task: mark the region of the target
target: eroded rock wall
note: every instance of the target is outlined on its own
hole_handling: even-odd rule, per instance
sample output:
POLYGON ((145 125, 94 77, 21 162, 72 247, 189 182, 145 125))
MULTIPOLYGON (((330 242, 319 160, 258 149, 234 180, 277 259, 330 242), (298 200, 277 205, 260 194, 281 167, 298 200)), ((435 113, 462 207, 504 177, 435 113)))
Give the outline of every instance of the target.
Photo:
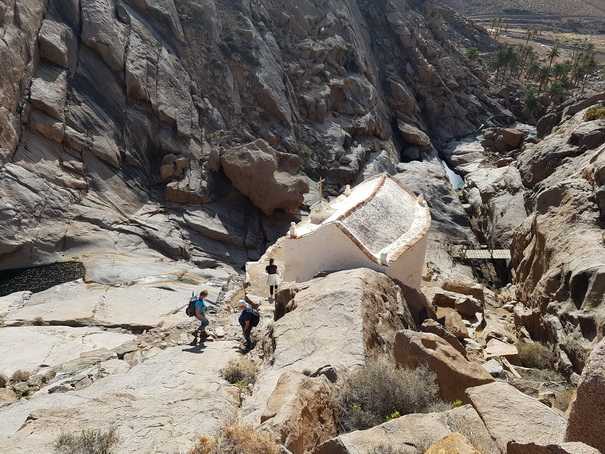
POLYGON ((530 146, 519 156, 517 165, 525 185, 531 189, 526 197, 526 208, 530 215, 514 233, 511 247, 518 298, 525 304, 515 309, 516 321, 527 328, 532 337, 559 347, 561 365, 569 371, 580 372, 594 343, 605 336, 605 250, 603 246, 603 209, 599 202, 603 186, 603 157, 605 134, 600 142, 583 143, 587 137, 603 127, 603 120, 585 121, 584 109, 559 125, 553 133, 534 146, 530 146))
MULTIPOLYGON (((301 201, 300 195, 260 202, 248 197, 222 169, 222 152, 263 139, 277 156, 298 155, 305 172, 327 178, 335 187, 358 179, 372 155, 379 152, 394 165, 402 158, 412 159, 433 149, 433 142, 471 132, 491 110, 500 110, 487 95, 484 76, 462 57, 458 47, 474 42, 486 48, 494 44, 484 33, 450 11, 438 9, 428 2, 378 1, 251 2, 163 0, 159 2, 101 0, 37 1, 11 0, 0 5, 3 26, 0 50, 4 78, 0 82, 0 151, 2 190, 1 217, 10 221, 2 224, 1 257, 16 267, 48 262, 70 247, 106 247, 99 238, 108 234, 115 248, 131 250, 142 241, 172 258, 185 259, 206 267, 225 262, 235 267, 257 257, 276 232, 262 221, 264 214, 294 210, 301 201), (243 212, 244 228, 233 212, 243 212), (210 228, 202 221, 214 215, 210 228)), ((298 161, 288 158, 293 168, 267 180, 268 191, 286 184, 307 188, 296 176, 298 161)), ((272 222, 288 226, 288 216, 276 216, 272 222)))

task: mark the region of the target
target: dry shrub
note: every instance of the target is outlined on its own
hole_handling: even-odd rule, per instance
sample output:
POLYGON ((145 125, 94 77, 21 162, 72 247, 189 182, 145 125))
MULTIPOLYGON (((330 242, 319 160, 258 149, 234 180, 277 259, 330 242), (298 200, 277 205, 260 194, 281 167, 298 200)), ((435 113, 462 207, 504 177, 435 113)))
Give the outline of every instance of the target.
POLYGON ((408 451, 406 451, 399 449, 393 448, 392 446, 385 444, 380 444, 378 445, 373 447, 368 453, 369 454, 404 454, 408 451))
POLYGON ((35 326, 43 326, 47 324, 41 316, 37 316, 32 320, 32 324, 35 326))
POLYGON ((223 428, 218 438, 211 438, 207 436, 202 436, 195 447, 188 454, 279 454, 279 448, 274 438, 271 434, 264 432, 254 432, 251 427, 235 424, 223 428))
POLYGON ((0 388, 5 388, 8 382, 8 378, 6 375, 2 374, 0 374, 0 388))
POLYGON ((573 387, 567 387, 560 391, 555 393, 555 397, 554 399, 553 406, 563 412, 566 412, 574 396, 576 389, 573 387))
POLYGON ((564 376, 560 373, 554 370, 546 369, 527 369, 525 370, 519 370, 519 372, 524 379, 529 380, 541 382, 553 382, 560 383, 565 381, 564 376))
POLYGON ((254 383, 258 372, 258 368, 257 364, 246 357, 243 357, 237 360, 232 360, 223 368, 219 371, 222 377, 230 383, 234 384, 237 383, 243 383, 250 384, 254 383))
POLYGON ((24 382, 28 381, 30 377, 30 373, 26 371, 21 370, 17 370, 12 374, 11 379, 11 381, 16 383, 17 382, 24 382))
POLYGON ((83 431, 78 435, 63 433, 57 439, 54 444, 55 453, 63 454, 110 454, 118 451, 111 451, 119 439, 116 427, 112 427, 105 431, 99 431, 93 430, 83 431))
POLYGON ((517 343, 516 345, 521 363, 525 367, 541 369, 552 369, 556 359, 555 354, 545 346, 537 342, 528 342, 526 343, 517 343))
POLYGON ((382 423, 396 414, 401 415, 427 412, 441 402, 438 396, 439 387, 436 382, 436 375, 425 366, 414 369, 399 369, 387 362, 375 361, 367 364, 345 376, 338 397, 340 433, 366 429, 382 423))

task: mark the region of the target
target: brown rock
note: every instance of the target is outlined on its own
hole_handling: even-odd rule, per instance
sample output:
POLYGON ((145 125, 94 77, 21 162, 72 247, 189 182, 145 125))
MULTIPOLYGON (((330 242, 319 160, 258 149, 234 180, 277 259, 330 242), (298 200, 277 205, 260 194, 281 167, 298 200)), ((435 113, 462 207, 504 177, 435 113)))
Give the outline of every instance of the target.
POLYGON ((265 361, 266 367, 261 368, 252 396, 244 401, 245 422, 258 423, 278 380, 285 371, 294 370, 313 377, 328 365, 334 370, 328 375, 335 377, 363 363, 365 358, 389 357, 393 355, 396 333, 405 327, 414 326, 408 303, 392 280, 385 275, 365 268, 336 272, 301 283, 282 283, 278 297, 283 313, 271 326, 270 332, 264 341, 265 361))
POLYGON ((312 452, 314 448, 323 442, 337 435, 338 410, 334 403, 335 388, 324 375, 312 379, 296 371, 287 371, 280 377, 273 392, 267 402, 267 406, 261 417, 261 427, 279 434, 280 442, 293 454, 302 454, 312 452))
POLYGON ((407 142, 417 146, 422 151, 426 153, 430 153, 433 148, 432 143, 428 135, 416 127, 410 124, 406 124, 398 120, 398 128, 407 142))
POLYGON ((504 141, 508 145, 510 149, 514 149, 519 148, 522 142, 525 138, 527 134, 525 132, 515 129, 510 128, 500 129, 501 136, 504 141))
POLYGON ((572 442, 544 445, 531 442, 532 443, 520 443, 512 441, 507 444, 507 454, 600 454, 600 451, 585 444, 580 442, 572 442))
POLYGON ((454 348, 466 358, 466 351, 464 347, 458 339, 443 326, 434 320, 430 319, 427 319, 422 322, 421 331, 435 334, 447 341, 454 348))
POLYGON ((441 289, 436 289, 436 290, 433 296, 432 303, 437 306, 442 307, 455 308, 455 303, 458 297, 455 293, 445 291, 441 289))
POLYGON ((484 356, 486 360, 496 357, 504 357, 512 363, 516 365, 520 365, 520 362, 518 350, 516 346, 508 343, 503 342, 497 339, 492 339, 488 342, 484 352, 484 356))
POLYGON ((489 373, 478 364, 469 361, 449 344, 435 334, 415 332, 410 330, 404 330, 397 333, 395 343, 395 358, 398 363, 409 368, 415 368, 422 364, 427 364, 430 369, 436 373, 440 387, 440 396, 447 401, 454 401, 458 399, 468 403, 465 390, 470 387, 492 382, 494 380, 489 373))
POLYGON ((38 40, 40 47, 40 52, 41 56, 65 68, 69 68, 75 66, 76 53, 77 47, 77 40, 71 28, 66 24, 48 19, 45 19, 38 35, 38 40))
POLYGON ((110 137, 96 135, 92 138, 92 142, 90 146, 90 149, 96 156, 110 164, 116 168, 119 168, 121 161, 121 155, 117 145, 110 137))
POLYGON ((462 297, 456 299, 455 304, 456 311, 463 317, 468 318, 472 318, 479 311, 480 305, 479 301, 472 297, 462 297))
POLYGON ((474 448, 470 441, 465 436, 458 432, 454 432, 454 433, 434 443, 426 450, 424 454, 481 454, 478 450, 474 448))
POLYGON ((109 0, 100 0, 93 2, 83 2, 81 6, 82 28, 81 36, 83 43, 95 50, 101 55, 103 59, 112 70, 117 71, 122 70, 124 66, 124 62, 126 35, 126 30, 124 25, 119 22, 114 20, 113 5, 109 0))
POLYGON ((18 398, 15 392, 11 389, 4 388, 0 388, 0 407, 5 406, 3 405, 8 405, 17 401, 18 401, 18 398))
POLYGON ((503 152, 510 150, 511 148, 508 143, 504 140, 503 136, 501 134, 496 137, 496 138, 494 142, 494 146, 498 152, 502 153, 503 152))
POLYGON ((427 447, 457 432, 467 438, 480 452, 488 454, 499 454, 500 450, 495 444, 475 410, 469 404, 441 413, 415 414, 405 415, 370 429, 357 431, 341 435, 325 442, 317 448, 314 454, 351 454, 379 452, 400 452, 408 454, 422 452, 420 447, 427 447))
POLYGON ((453 334, 457 338, 460 340, 467 338, 471 338, 461 316, 458 312, 453 311, 448 313, 445 317, 445 326, 446 330, 453 334))
POLYGON ((289 211, 295 211, 303 201, 303 196, 309 189, 307 182, 296 174, 300 167, 300 162, 297 157, 276 151, 265 140, 259 139, 254 142, 224 151, 221 156, 221 164, 225 173, 236 188, 251 199, 253 203, 265 213, 270 215, 277 209, 283 209, 289 211))
POLYGON ((601 120, 595 120, 580 125, 571 135, 569 139, 569 143, 581 147, 586 147, 590 149, 595 148, 605 142, 605 121, 601 120))
POLYGON ((581 441, 605 453, 605 340, 601 340, 592 351, 582 373, 575 400, 572 402, 565 437, 565 441, 581 441))
POLYGON ((473 406, 478 412, 492 436, 500 448, 504 452, 509 441, 516 441, 520 443, 526 443, 535 442, 541 444, 559 443, 563 441, 563 436, 565 425, 565 419, 558 413, 533 398, 526 395, 504 382, 495 382, 485 385, 467 389, 467 394, 473 406))
POLYGON ((472 281, 452 280, 445 280, 442 286, 443 290, 448 290, 454 292, 472 296, 481 302, 484 302, 484 290, 482 285, 472 281))
POLYGON ((33 110, 29 116, 29 125, 30 127, 44 136, 56 142, 62 142, 64 135, 64 124, 52 117, 38 110, 33 110))

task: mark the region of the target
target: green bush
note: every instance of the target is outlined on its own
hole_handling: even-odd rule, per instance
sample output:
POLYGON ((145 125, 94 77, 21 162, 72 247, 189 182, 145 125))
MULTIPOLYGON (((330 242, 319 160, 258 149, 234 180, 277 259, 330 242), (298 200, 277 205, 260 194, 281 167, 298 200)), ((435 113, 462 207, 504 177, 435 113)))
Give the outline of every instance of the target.
POLYGON ((382 423, 389 419, 395 414, 403 415, 407 414, 428 412, 438 404, 442 403, 438 397, 438 387, 435 374, 425 366, 413 370, 409 369, 399 369, 390 363, 379 361, 373 361, 350 373, 343 380, 337 401, 340 416, 339 423, 341 432, 347 432, 366 429, 382 423))
POLYGON ((527 367, 541 369, 552 369, 556 359, 555 354, 545 346, 537 342, 521 342, 516 344, 522 366, 527 367))
POLYGON ((258 371, 258 367, 255 362, 244 357, 237 360, 232 360, 223 368, 219 371, 222 377, 230 383, 234 384, 241 383, 254 384, 258 371))
POLYGON ((605 119, 605 107, 593 106, 589 108, 588 108, 584 115, 584 121, 589 121, 599 119, 605 119))
POLYGON ((63 433, 57 439, 54 444, 55 452, 62 454, 110 454, 118 451, 111 451, 119 439, 116 427, 112 427, 105 431, 99 431, 93 430, 83 431, 78 435, 63 433))

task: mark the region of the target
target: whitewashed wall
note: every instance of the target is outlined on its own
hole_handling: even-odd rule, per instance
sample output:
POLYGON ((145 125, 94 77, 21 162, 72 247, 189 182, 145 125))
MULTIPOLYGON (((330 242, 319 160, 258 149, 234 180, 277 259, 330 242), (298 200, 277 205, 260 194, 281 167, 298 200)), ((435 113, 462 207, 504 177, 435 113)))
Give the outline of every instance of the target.
POLYGON ((376 263, 363 253, 355 243, 334 224, 328 224, 300 238, 286 238, 283 245, 285 266, 283 277, 285 281, 303 282, 310 279, 319 272, 358 268, 365 267, 381 272, 410 286, 419 290, 421 283, 421 278, 427 241, 426 235, 401 255, 396 262, 391 263, 388 267, 376 263))

